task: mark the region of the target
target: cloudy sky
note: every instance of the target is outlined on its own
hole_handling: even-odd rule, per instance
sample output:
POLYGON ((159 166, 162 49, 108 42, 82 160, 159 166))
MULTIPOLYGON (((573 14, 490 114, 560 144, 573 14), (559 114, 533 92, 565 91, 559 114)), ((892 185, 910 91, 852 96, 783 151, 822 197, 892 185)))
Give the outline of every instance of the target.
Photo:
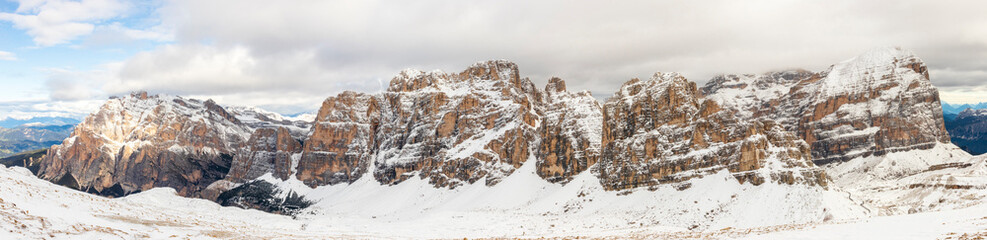
POLYGON ((954 103, 987 102, 987 2, 983 1, 428 1, 299 1, 221 0, 129 1, 113 0, 12 0, 0 4, 0 118, 45 115, 81 117, 99 106, 107 97, 137 90, 212 99, 227 105, 252 105, 287 114, 316 110, 323 99, 344 90, 377 92, 402 68, 456 72, 477 61, 504 58, 518 63, 522 74, 542 86, 551 75, 566 78, 570 90, 590 90, 599 95, 608 95, 631 77, 647 77, 657 71, 676 71, 701 84, 720 73, 753 73, 794 68, 818 71, 870 49, 883 46, 900 46, 913 51, 926 62, 944 101, 954 103))

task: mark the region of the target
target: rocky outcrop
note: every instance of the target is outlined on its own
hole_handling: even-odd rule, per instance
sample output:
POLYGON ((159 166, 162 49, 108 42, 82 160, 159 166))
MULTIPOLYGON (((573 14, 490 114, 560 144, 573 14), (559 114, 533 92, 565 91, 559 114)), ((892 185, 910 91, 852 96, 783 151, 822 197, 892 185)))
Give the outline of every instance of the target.
POLYGON ((126 97, 110 99, 96 112, 77 125, 71 137, 52 147, 41 163, 39 177, 53 181, 72 179, 80 189, 98 193, 107 191, 128 193, 158 187, 173 187, 183 196, 197 196, 198 192, 213 182, 226 176, 235 151, 247 140, 251 130, 241 125, 234 115, 212 102, 161 95, 151 96, 141 91, 126 97))
POLYGON ((743 121, 736 117, 736 111, 721 108, 717 102, 703 100, 694 83, 675 73, 656 73, 650 80, 644 81, 636 79, 626 82, 603 106, 602 146, 603 150, 600 160, 599 176, 604 187, 610 190, 617 190, 679 182, 723 170, 729 171, 738 181, 759 184, 766 182, 795 183, 826 186, 827 182, 824 172, 809 161, 810 157, 808 145, 772 121, 743 121))
POLYGON ((352 182, 361 177, 366 171, 373 153, 376 127, 379 123, 380 114, 378 101, 375 96, 347 91, 325 100, 319 111, 309 136, 304 144, 302 154, 298 166, 298 179, 311 186, 316 186, 352 182))
POLYGON ((924 63, 912 53, 898 48, 880 48, 832 66, 828 70, 816 73, 801 70, 769 73, 761 75, 728 75, 716 77, 703 88, 704 94, 728 108, 739 110, 746 119, 776 120, 811 145, 813 161, 818 164, 846 161, 860 156, 881 155, 891 152, 931 148, 937 143, 949 143, 949 137, 943 125, 943 116, 937 91, 930 81, 928 70, 924 63))
POLYGON ((270 128, 275 129, 284 128, 293 137, 297 139, 305 139, 308 135, 312 124, 312 120, 307 120, 289 119, 278 114, 254 107, 238 106, 225 107, 231 113, 241 122, 247 127, 254 129, 270 128))
POLYGON ((231 181, 236 182, 244 182, 253 180, 267 173, 272 173, 274 177, 283 180, 287 180, 294 172, 295 167, 302 151, 302 145, 300 141, 293 138, 290 131, 284 127, 266 128, 257 129, 251 136, 244 149, 237 152, 233 159, 230 170, 226 178, 231 181))
POLYGON ((437 187, 451 187, 483 180, 488 184, 495 184, 531 157, 531 151, 537 142, 536 127, 540 118, 541 94, 528 79, 521 79, 516 65, 505 61, 489 61, 475 64, 462 72, 454 74, 406 70, 392 80, 386 92, 374 95, 366 95, 348 92, 325 101, 311 135, 306 142, 299 168, 299 179, 312 186, 356 181, 371 167, 374 179, 385 184, 396 184, 412 177, 426 178, 437 187))
POLYGON ((564 81, 559 78, 552 78, 545 88, 543 101, 545 105, 541 124, 538 129, 540 143, 537 149, 537 174, 550 182, 568 182, 572 176, 583 172, 598 161, 601 149, 602 108, 590 92, 586 91, 575 93, 568 92, 564 81))
POLYGON ((311 187, 352 182, 369 177, 383 184, 397 184, 412 178, 425 179, 437 187, 453 187, 473 183, 496 184, 530 160, 539 176, 551 182, 564 183, 589 169, 609 191, 681 182, 725 170, 742 183, 776 183, 827 186, 829 177, 811 161, 821 164, 858 157, 925 147, 949 140, 943 129, 936 90, 931 85, 925 65, 908 52, 893 48, 876 51, 838 64, 823 72, 797 70, 755 75, 726 75, 715 78, 702 89, 676 73, 658 73, 648 80, 630 80, 602 106, 588 92, 568 93, 564 81, 554 77, 542 91, 528 79, 521 78, 516 64, 505 61, 479 62, 458 73, 404 71, 394 78, 386 91, 372 95, 346 91, 324 101, 313 123, 293 121, 259 109, 244 107, 225 108, 210 101, 142 94, 111 100, 76 129, 72 137, 52 149, 40 172, 46 179, 67 181, 86 189, 132 192, 159 186, 175 187, 183 195, 215 198, 225 191, 269 173, 277 179, 289 180, 294 176, 311 187))
POLYGON ((391 81, 388 91, 382 94, 380 123, 377 132, 374 178, 385 184, 395 184, 415 176, 429 179, 432 184, 442 187, 453 187, 466 183, 473 183, 482 179, 489 185, 499 182, 501 178, 511 173, 530 157, 537 140, 535 127, 540 117, 540 93, 528 79, 521 79, 516 64, 505 61, 489 61, 475 64, 460 73, 424 72, 408 69, 391 81))

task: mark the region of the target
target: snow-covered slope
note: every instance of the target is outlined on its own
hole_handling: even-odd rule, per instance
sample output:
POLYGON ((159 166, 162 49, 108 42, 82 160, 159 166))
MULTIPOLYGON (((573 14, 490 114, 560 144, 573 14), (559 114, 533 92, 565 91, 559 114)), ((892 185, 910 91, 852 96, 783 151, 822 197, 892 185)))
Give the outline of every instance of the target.
POLYGON ((863 157, 842 163, 824 166, 834 181, 834 186, 849 192, 855 199, 863 202, 873 214, 882 215, 905 214, 918 212, 959 209, 982 204, 987 194, 987 156, 972 156, 951 144, 939 144, 930 149, 892 153, 882 156, 863 157))
POLYGON ((296 138, 303 138, 309 133, 314 116, 310 118, 307 115, 294 118, 285 117, 277 113, 267 111, 256 107, 240 106, 229 106, 225 108, 244 124, 252 129, 272 128, 273 129, 283 127, 290 130, 292 136, 296 138))
POLYGON ((596 236, 619 235, 631 232, 663 232, 763 226, 778 224, 806 223, 857 216, 862 211, 839 193, 802 186, 740 184, 725 172, 691 180, 694 189, 678 190, 668 186, 652 191, 642 190, 624 194, 606 191, 588 171, 578 175, 566 186, 544 182, 535 173, 534 161, 530 161, 500 183, 491 187, 480 182, 453 189, 436 189, 428 182, 414 178, 395 185, 379 185, 369 175, 351 184, 340 184, 310 189, 296 180, 276 183, 297 189, 319 203, 294 218, 218 205, 205 200, 178 197, 173 190, 158 188, 117 199, 108 199, 75 191, 40 180, 19 168, 0 168, 0 232, 17 238, 52 235, 59 238, 90 237, 102 238, 110 236, 165 238, 237 238, 248 237, 322 238, 329 237, 352 238, 425 238, 575 236, 596 236), (825 202, 821 199, 837 199, 825 202))
MULTIPOLYGON (((79 126, 73 137, 53 149, 41 174, 46 179, 103 194, 143 192, 112 200, 66 190, 13 169, 0 169, 0 209, 3 234, 49 234, 65 237, 121 237, 269 238, 287 234, 286 238, 407 238, 624 236, 646 238, 711 237, 753 237, 777 231, 804 231, 806 227, 855 225, 872 216, 959 209, 987 212, 980 203, 987 192, 986 157, 967 155, 943 139, 941 113, 930 107, 939 101, 922 62, 905 50, 887 47, 844 62, 818 73, 797 70, 765 74, 718 77, 702 91, 678 73, 658 73, 648 80, 630 80, 602 106, 587 93, 567 93, 561 79, 552 79, 543 92, 519 74, 516 64, 504 61, 480 62, 459 73, 403 71, 382 94, 343 93, 325 100, 312 125, 249 107, 225 108, 209 101, 140 93, 110 101, 79 126), (270 182, 282 190, 299 193, 316 203, 292 218, 217 206, 213 202, 180 198, 176 194, 214 199, 223 191, 255 179, 270 182), (167 209, 153 216, 155 208, 167 209)), ((925 234, 938 234, 955 228, 938 228, 925 234)), ((902 218, 931 223, 929 218, 902 218)))
POLYGON ((987 229, 987 207, 980 205, 960 210, 874 218, 857 218, 864 209, 847 200, 846 193, 808 188, 803 186, 739 184, 725 172, 689 181, 697 187, 680 191, 667 186, 653 191, 637 191, 623 195, 605 191, 587 172, 575 176, 569 185, 531 182, 540 179, 534 172, 534 166, 526 165, 497 185, 473 184, 451 190, 434 188, 427 182, 415 178, 393 186, 382 186, 367 178, 352 183, 309 189, 296 180, 276 183, 301 190, 321 201, 306 213, 293 218, 251 210, 220 206, 208 200, 179 197, 173 189, 158 188, 116 199, 109 199, 72 190, 34 177, 25 168, 0 168, 0 239, 105 239, 109 238, 196 239, 422 239, 445 238, 543 238, 700 239, 871 239, 930 239, 981 234, 987 229))
POLYGON ((722 103, 724 107, 741 110, 739 115, 751 119, 770 119, 779 121, 787 129, 796 133, 811 145, 814 162, 823 166, 836 187, 850 192, 852 197, 865 203, 873 214, 885 215, 960 208, 977 204, 982 197, 983 182, 987 180, 987 173, 982 172, 983 160, 972 157, 949 143, 949 135, 946 131, 937 91, 923 62, 911 52, 900 48, 890 47, 876 49, 834 65, 827 70, 817 73, 801 70, 768 73, 760 75, 725 75, 714 78, 704 89, 707 98, 722 103))

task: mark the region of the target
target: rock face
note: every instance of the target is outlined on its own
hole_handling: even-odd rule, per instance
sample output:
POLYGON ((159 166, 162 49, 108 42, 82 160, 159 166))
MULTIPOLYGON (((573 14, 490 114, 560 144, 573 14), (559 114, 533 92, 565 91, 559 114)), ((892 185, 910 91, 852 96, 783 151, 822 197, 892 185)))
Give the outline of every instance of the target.
POLYGON ((392 80, 387 91, 377 95, 366 95, 347 93, 326 100, 320 112, 311 137, 307 142, 299 170, 299 179, 311 185, 331 184, 354 181, 372 166, 374 178, 383 184, 395 184, 414 176, 426 178, 437 187, 452 187, 484 179, 487 184, 494 184, 518 167, 531 156, 530 151, 537 141, 536 128, 539 119, 540 93, 528 79, 520 79, 516 64, 504 61, 480 62, 457 74, 406 70, 392 80))
POLYGON ((291 135, 291 131, 284 127, 276 128, 262 128, 255 131, 247 142, 244 150, 237 152, 233 159, 230 170, 226 178, 231 181, 236 182, 244 182, 253 180, 267 173, 272 173, 274 177, 282 180, 286 180, 293 174, 302 150, 302 146, 301 141, 294 139, 291 135))
POLYGON ((308 135, 312 124, 312 120, 299 120, 286 118, 278 114, 254 107, 236 106, 230 106, 225 108, 237 117, 238 120, 248 127, 252 129, 270 128, 275 129, 284 128, 293 137, 297 139, 305 139, 308 135))
POLYGON ((373 94, 343 92, 324 101, 313 123, 290 120, 252 107, 222 107, 212 102, 140 93, 110 101, 76 128, 72 136, 50 150, 39 169, 41 177, 101 193, 108 191, 128 193, 155 187, 174 187, 183 195, 214 199, 224 192, 269 173, 281 180, 297 179, 312 187, 350 182, 369 177, 383 184, 396 184, 415 177, 428 180, 434 186, 451 188, 470 183, 496 184, 531 160, 536 173, 549 182, 565 183, 589 169, 609 191, 674 183, 726 170, 741 183, 773 183, 827 186, 829 177, 811 161, 821 164, 904 150, 925 148, 949 141, 943 125, 937 92, 931 85, 925 65, 909 52, 889 47, 838 64, 820 73, 798 70, 752 75, 726 75, 715 78, 702 89, 676 73, 656 73, 650 80, 630 80, 602 106, 587 92, 569 93, 563 80, 554 77, 542 91, 526 78, 521 78, 516 64, 505 61, 479 62, 458 73, 404 71, 394 78, 385 92, 373 94))
POLYGON ((656 73, 649 81, 634 79, 625 83, 617 93, 607 101, 603 108, 602 144, 603 150, 600 160, 599 176, 604 187, 610 190, 616 190, 678 182, 726 169, 740 181, 758 184, 766 182, 799 183, 813 185, 826 185, 825 173, 809 161, 810 157, 808 145, 772 121, 742 121, 734 116, 737 112, 721 108, 716 102, 703 100, 694 83, 675 73, 656 73))
POLYGON ((169 96, 149 96, 143 91, 126 97, 111 99, 76 127, 71 137, 50 149, 49 153, 41 162, 39 176, 47 180, 75 182, 80 189, 103 194, 116 195, 145 190, 154 187, 173 187, 183 196, 197 196, 198 192, 214 181, 226 176, 236 149, 243 145, 252 130, 243 126, 236 117, 211 101, 202 101, 169 96))
POLYGON ((588 91, 573 93, 566 91, 565 82, 559 78, 552 78, 545 88, 544 97, 544 113, 541 124, 538 129, 540 140, 537 150, 538 161, 537 168, 538 175, 551 182, 568 182, 573 175, 583 172, 598 161, 601 149, 602 108, 597 101, 588 91))
POLYGON ((351 182, 362 176, 367 170, 374 146, 376 127, 380 115, 377 98, 370 95, 352 92, 344 92, 336 96, 325 100, 317 115, 311 132, 303 147, 303 151, 298 167, 298 179, 311 186, 315 186, 351 182))
POLYGON ((436 186, 451 187, 484 179, 487 185, 495 184, 511 173, 530 157, 537 140, 536 131, 540 113, 540 93, 530 80, 520 78, 517 66, 513 63, 505 61, 488 61, 477 63, 457 74, 407 70, 391 81, 388 91, 381 96, 382 115, 378 135, 375 177, 382 183, 394 184, 414 176, 426 178, 436 186))
POLYGON ((776 120, 786 129, 794 133, 811 145, 813 161, 818 164, 846 161, 860 156, 881 155, 891 152, 930 148, 939 143, 949 143, 949 137, 944 127, 938 92, 929 79, 928 71, 924 63, 911 52, 892 47, 873 50, 860 56, 834 65, 825 71, 814 73, 802 70, 768 73, 761 75, 728 75, 716 77, 703 88, 703 94, 727 108, 740 110, 740 116, 746 119, 776 120))

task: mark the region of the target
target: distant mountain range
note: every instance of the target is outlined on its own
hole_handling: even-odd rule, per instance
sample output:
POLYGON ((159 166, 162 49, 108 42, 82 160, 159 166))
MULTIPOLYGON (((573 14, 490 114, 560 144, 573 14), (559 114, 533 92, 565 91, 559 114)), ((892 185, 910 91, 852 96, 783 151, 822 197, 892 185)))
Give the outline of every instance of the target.
POLYGON ((71 134, 75 124, 80 123, 77 119, 61 117, 35 117, 26 119, 8 118, 0 120, 0 158, 9 156, 17 153, 42 149, 46 149, 51 146, 59 143, 71 134))
POLYGON ((36 126, 30 125, 23 125, 11 128, 0 127, 0 158, 21 152, 42 149, 46 149, 53 145, 57 144, 69 136, 72 132, 74 125, 58 125, 36 126))
POLYGON ((987 153, 987 109, 974 109, 970 108, 961 112, 955 117, 950 119, 946 119, 945 125, 950 134, 952 142, 966 151, 972 154, 977 155, 987 153))
POLYGON ((77 119, 62 117, 32 117, 34 118, 22 119, 12 118, 8 118, 0 120, 0 128, 14 128, 22 126, 36 126, 69 125, 74 125, 79 123, 80 121, 77 119))
POLYGON ((987 107, 987 102, 983 102, 974 104, 950 104, 943 101, 942 106, 944 116, 945 126, 951 137, 951 141, 955 144, 971 154, 976 155, 987 153, 987 124, 987 107))
MULTIPOLYGON (((967 109, 987 109, 987 102, 983 102, 974 104, 951 104, 946 102, 942 102, 943 113, 947 115, 951 115, 951 117, 955 118, 957 114, 967 109)), ((947 120, 949 120, 948 118, 947 116, 947 120)))

